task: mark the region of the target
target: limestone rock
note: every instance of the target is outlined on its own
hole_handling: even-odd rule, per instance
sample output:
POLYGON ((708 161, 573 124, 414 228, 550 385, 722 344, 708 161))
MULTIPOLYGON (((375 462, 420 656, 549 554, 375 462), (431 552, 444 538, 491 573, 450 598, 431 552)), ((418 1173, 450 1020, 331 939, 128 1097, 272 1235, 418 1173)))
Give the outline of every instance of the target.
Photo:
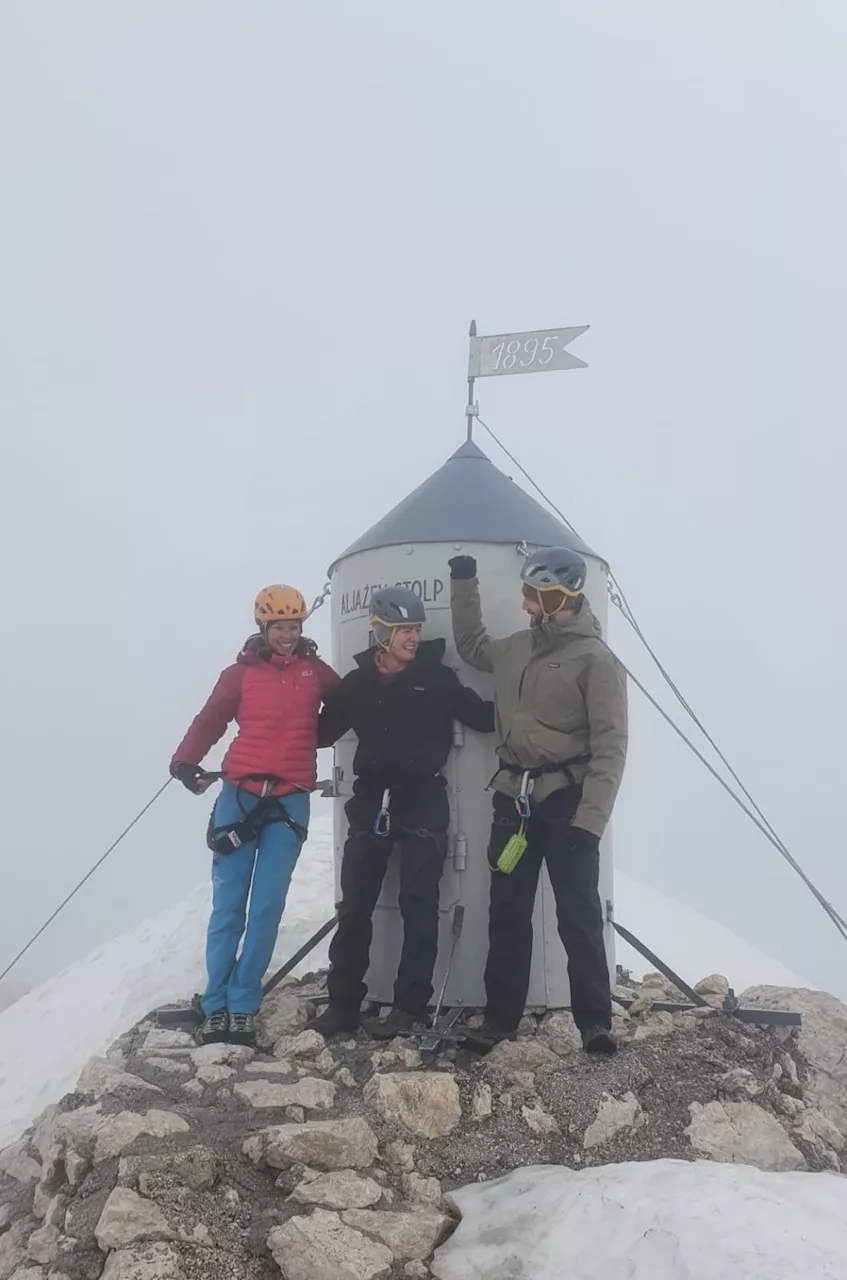
MULTIPOLYGON (((828 1151, 841 1154, 845 1147, 845 1137, 837 1127, 825 1116, 815 1109, 808 1109, 800 1113, 793 1131, 797 1138, 810 1144, 821 1158, 825 1158, 828 1151)), ((833 1166, 838 1169, 837 1159, 833 1166)))
POLYGON ((488 1118, 492 1115, 492 1093, 491 1086, 486 1082, 482 1082, 473 1093, 471 1108, 471 1114, 474 1121, 481 1121, 488 1118))
POLYGON ((12 1205, 3 1202, 0 1206, 0 1235, 7 1230, 12 1223, 15 1213, 12 1205))
POLYGON ((192 1035, 184 1031, 155 1028, 148 1032, 141 1050, 141 1054, 183 1054, 187 1055, 196 1047, 196 1043, 192 1035))
MULTIPOLYGON (((11 1280, 45 1280, 47 1273, 43 1267, 38 1265, 31 1266, 25 1265, 18 1268, 12 1273, 11 1280)), ((51 1271, 51 1276, 55 1275, 51 1271)))
POLYGON ((751 1099, 756 1097, 761 1091, 760 1087, 753 1073, 742 1067, 733 1067, 721 1076, 717 1082, 719 1090, 724 1094, 731 1097, 745 1097, 751 1099))
POLYGON ((319 1175, 315 1178, 301 1182, 294 1188, 290 1198, 302 1204, 317 1205, 336 1210, 362 1209, 377 1204, 382 1196, 382 1189, 373 1179, 360 1176, 352 1170, 340 1170, 319 1175))
POLYGON ((69 1185, 73 1188, 78 1187, 90 1169, 90 1161, 70 1147, 65 1152, 64 1160, 65 1172, 69 1185))
POLYGON ((394 1256, 395 1260, 403 1261, 415 1259, 424 1260, 432 1253, 451 1221, 445 1214, 429 1209, 421 1209, 413 1212, 401 1211, 351 1210, 341 1215, 346 1224, 375 1237, 384 1243, 394 1256))
POLYGON ((176 1058, 149 1056, 145 1054, 144 1061, 146 1065, 172 1078, 183 1078, 191 1074, 191 1064, 176 1058))
POLYGON ((318 1121, 270 1127, 246 1140, 243 1151, 255 1162, 257 1140, 259 1156, 272 1168, 284 1169, 297 1162, 324 1171, 365 1168, 374 1163, 378 1153, 377 1137, 365 1120, 359 1117, 342 1120, 318 1121))
POLYGON ((847 1137, 847 1005, 827 993, 806 989, 759 986, 746 990, 740 998, 743 1006, 790 1010, 801 1013, 803 1023, 799 1033, 799 1048, 809 1065, 812 1073, 804 1088, 804 1095, 811 1106, 820 1111, 847 1137))
POLYGON ((582 1051, 582 1044, 581 1037, 571 1015, 562 1011, 553 1011, 543 1018, 538 1030, 538 1035, 543 1038, 544 1043, 560 1056, 567 1056, 573 1053, 582 1051))
POLYGON ((157 1110, 150 1110, 142 1114, 126 1111, 107 1118, 97 1132, 94 1159, 99 1161, 122 1154, 139 1136, 166 1137, 175 1134, 188 1132, 190 1127, 184 1119, 174 1113, 157 1110))
POLYGON ((249 1046, 225 1043, 204 1045, 193 1048, 190 1055, 193 1064, 198 1068, 212 1066, 225 1066, 237 1068, 241 1067, 252 1062, 255 1056, 255 1050, 249 1046))
POLYGON ((192 1098, 197 1099, 203 1096, 206 1087, 202 1081, 197 1079, 191 1079, 181 1086, 182 1091, 192 1098))
POLYGON ((306 1117, 306 1112, 303 1106, 297 1105, 290 1105, 285 1108, 285 1115, 287 1120, 292 1123, 301 1124, 305 1123, 306 1117))
POLYGON ((169 1245, 160 1243, 151 1243, 113 1252, 108 1256, 101 1280, 186 1280, 176 1253, 169 1245))
POLYGON ((333 1075, 338 1065, 331 1051, 327 1048, 322 1051, 313 1061, 314 1069, 322 1075, 327 1076, 333 1075))
POLYGON ((284 1036, 296 1035, 302 1029, 314 1010, 313 1005, 279 987, 264 1000, 256 1019, 257 1038, 262 1045, 273 1046, 284 1036))
POLYGON ((325 1040, 316 1030, 310 1030, 301 1031, 295 1035, 284 1035, 277 1040, 274 1045, 274 1058, 316 1058, 327 1049, 325 1040))
POLYGON ((583 1148, 589 1149, 600 1145, 610 1140, 620 1131, 627 1128, 636 1129, 642 1127, 648 1120, 638 1100, 632 1092, 627 1092, 621 1100, 608 1093, 604 1093, 596 1118, 587 1128, 583 1140, 583 1148))
POLYGON ((250 1062, 245 1067, 246 1073, 250 1075, 271 1076, 277 1076, 292 1073, 292 1066, 288 1061, 275 1059, 250 1062))
POLYGON ((56 1259, 61 1232, 57 1226, 46 1225, 31 1233, 27 1247, 27 1257, 37 1263, 47 1266, 51 1265, 56 1259))
POLYGON ((104 1057, 91 1057, 84 1067, 77 1082, 77 1091, 92 1095, 97 1100, 120 1089, 131 1089, 161 1094, 162 1090, 157 1086, 125 1071, 122 1066, 104 1057))
POLYGON ((515 1072, 529 1071, 534 1072, 546 1067, 561 1069, 560 1057, 538 1039, 525 1041, 501 1041, 488 1055, 485 1061, 486 1072, 499 1070, 509 1075, 515 1072))
POLYGON ((387 1121, 399 1124, 409 1132, 419 1137, 433 1138, 446 1136, 456 1128, 462 1117, 458 1085, 453 1077, 445 1073, 409 1073, 376 1074, 366 1085, 363 1096, 366 1103, 375 1107, 387 1121))
POLYGON ((684 1130, 697 1154, 720 1162, 749 1164, 767 1171, 801 1170, 807 1168, 805 1159, 776 1118, 750 1101, 736 1102, 713 1101, 706 1104, 692 1103, 689 1107, 692 1123, 684 1130))
POLYGON ((172 1238, 173 1233, 161 1209, 154 1202, 145 1199, 129 1188, 118 1186, 110 1193, 96 1226, 95 1233, 99 1247, 105 1252, 125 1247, 142 1241, 165 1241, 172 1238))
POLYGON ((25 1186, 37 1182, 41 1175, 41 1165, 27 1153, 28 1144, 24 1138, 0 1151, 0 1172, 25 1186))
POLYGON ((547 1136, 558 1131, 559 1126, 554 1118, 548 1114, 539 1103, 531 1107, 526 1105, 521 1108, 522 1116, 530 1130, 540 1136, 547 1136))
POLYGON ((214 1085, 222 1083, 232 1078, 236 1074, 235 1067, 219 1064, 208 1064, 198 1067, 195 1078, 205 1085, 214 1085))
POLYGON ((83 1148, 87 1151, 93 1139, 107 1120, 98 1102, 91 1107, 84 1107, 57 1115, 50 1123, 49 1129, 36 1136, 41 1143, 45 1156, 55 1141, 78 1149, 83 1148))
POLYGON ((335 1086, 332 1082, 314 1077, 306 1077, 296 1082, 288 1084, 267 1080, 254 1080, 234 1084, 234 1092, 256 1109, 269 1108, 282 1108, 290 1106, 300 1106, 308 1110, 329 1109, 335 1104, 335 1086))
POLYGON ((349 1068, 343 1066, 335 1075, 335 1082, 345 1088, 351 1089, 356 1087, 356 1080, 349 1068))
POLYGON ((286 1280, 379 1280, 389 1274, 393 1261, 392 1252, 382 1244, 375 1242, 343 1223, 338 1214, 317 1208, 311 1215, 291 1218, 284 1226, 273 1228, 268 1238, 268 1247, 286 1280))
POLYGON ((387 1047, 371 1055, 372 1068, 376 1072, 382 1071, 389 1067, 397 1067, 407 1070, 415 1070, 421 1067, 421 1055, 419 1050, 405 1043, 401 1039, 396 1039, 387 1047))
POLYGON ((404 1268, 403 1274, 406 1280, 426 1280, 430 1276, 430 1272, 426 1265, 418 1260, 414 1260, 407 1263, 404 1268))
POLYGON ((215 1185, 218 1175, 218 1158, 210 1147, 198 1144, 169 1154, 152 1153, 143 1155, 121 1157, 118 1167, 118 1181, 120 1185, 139 1188, 146 1195, 152 1177, 164 1173, 189 1189, 199 1191, 211 1189, 215 1185))
POLYGON ((712 974, 702 979, 694 985, 694 990, 704 998, 709 1005, 715 1008, 720 1008, 729 992, 729 982, 725 976, 718 974, 712 974))
POLYGON ((667 1002, 678 1001, 681 993, 677 991, 673 983, 662 974, 655 970, 644 975, 638 987, 638 993, 648 995, 654 1000, 667 1002))
POLYGON ((657 1036, 664 1036, 673 1034, 676 1028, 672 1014, 666 1011, 652 1011, 636 1025, 632 1037, 632 1041, 638 1041, 657 1036))
POLYGON ((32 1222, 25 1219, 18 1219, 4 1234, 0 1235, 0 1280, 7 1280, 20 1265, 24 1263, 26 1256, 26 1247, 27 1239, 32 1228, 32 1222))
POLYGON ((423 1205, 438 1210, 442 1208, 443 1198, 441 1185, 438 1179, 434 1177, 424 1177, 413 1171, 402 1175, 402 1187, 404 1198, 410 1202, 423 1205))
POLYGON ((36 1189, 33 1207, 33 1214, 41 1220, 45 1226, 63 1227, 68 1200, 66 1196, 57 1194, 50 1196, 39 1185, 36 1189))
POLYGON ((385 1151, 385 1160, 389 1167, 397 1174, 412 1173, 415 1168, 415 1147, 411 1144, 400 1141, 391 1141, 386 1144, 385 1151))

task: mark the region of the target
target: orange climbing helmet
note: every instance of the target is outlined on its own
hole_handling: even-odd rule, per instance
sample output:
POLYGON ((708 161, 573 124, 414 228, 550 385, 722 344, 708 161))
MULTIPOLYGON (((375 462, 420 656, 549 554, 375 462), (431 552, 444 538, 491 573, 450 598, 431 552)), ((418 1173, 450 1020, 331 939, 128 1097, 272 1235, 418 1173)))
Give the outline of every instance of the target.
POLYGON ((282 584, 275 584, 263 588, 256 597, 254 607, 254 617, 257 624, 264 629, 270 623, 281 620, 303 622, 308 614, 307 603, 301 592, 291 586, 282 584))

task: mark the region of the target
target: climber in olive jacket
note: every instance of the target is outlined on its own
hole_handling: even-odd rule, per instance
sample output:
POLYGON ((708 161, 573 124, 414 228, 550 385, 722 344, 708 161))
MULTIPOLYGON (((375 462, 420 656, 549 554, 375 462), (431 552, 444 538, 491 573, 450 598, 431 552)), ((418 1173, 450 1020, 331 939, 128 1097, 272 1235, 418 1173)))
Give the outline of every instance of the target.
POLYGON ((491 784, 495 792, 489 858, 492 871, 489 922, 489 952, 485 975, 487 1008, 478 1048, 515 1034, 525 1006, 532 956, 532 914, 542 862, 546 863, 556 901, 559 934, 567 953, 573 1016, 588 1052, 613 1053, 617 1046, 611 1031, 611 997, 599 887, 599 845, 611 814, 624 769, 627 743, 627 703, 623 669, 601 638, 600 628, 583 593, 587 574, 585 559, 568 547, 538 551, 525 560, 521 573, 524 611, 531 615, 529 628, 502 639, 490 638, 483 623, 475 560, 467 555, 451 559, 453 630, 458 651, 465 662, 493 676, 498 767, 491 784), (514 849, 525 842, 515 861, 514 849))
POLYGON ((627 747, 627 703, 624 676, 618 661, 602 641, 599 623, 584 596, 578 611, 554 618, 537 618, 529 628, 502 639, 491 639, 483 623, 478 582, 476 578, 452 581, 452 615, 455 642, 460 656, 474 668, 493 674, 499 760, 517 767, 515 772, 499 771, 493 785, 497 791, 514 798, 520 790, 522 769, 569 761, 570 779, 563 770, 545 773, 535 781, 533 797, 537 804, 558 789, 577 782, 583 792, 572 824, 601 838, 610 817, 624 770, 627 747))

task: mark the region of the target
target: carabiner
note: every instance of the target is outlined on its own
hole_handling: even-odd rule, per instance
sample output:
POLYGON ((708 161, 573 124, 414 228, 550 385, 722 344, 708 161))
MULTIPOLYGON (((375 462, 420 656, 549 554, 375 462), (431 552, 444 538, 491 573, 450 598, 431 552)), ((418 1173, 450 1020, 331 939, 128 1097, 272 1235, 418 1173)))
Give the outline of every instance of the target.
POLYGON ((522 776, 521 787, 519 794, 515 801, 515 805, 519 816, 523 822, 527 821, 531 815, 531 808, 530 797, 533 789, 534 781, 530 776, 529 771, 525 771, 522 776))
POLYGON ((390 796, 390 790, 386 789, 383 794, 382 803, 374 821, 373 828, 373 834, 378 837, 383 838, 389 836, 391 823, 389 810, 390 796))

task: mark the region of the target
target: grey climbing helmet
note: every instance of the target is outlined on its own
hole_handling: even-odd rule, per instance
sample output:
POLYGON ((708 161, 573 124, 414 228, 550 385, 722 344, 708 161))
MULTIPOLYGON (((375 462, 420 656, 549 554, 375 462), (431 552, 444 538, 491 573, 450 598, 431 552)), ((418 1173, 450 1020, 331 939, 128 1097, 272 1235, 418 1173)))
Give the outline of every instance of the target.
POLYGON ((566 547, 539 549, 527 557, 521 569, 521 579, 527 586, 543 591, 558 588, 571 598, 583 593, 587 576, 587 567, 585 559, 578 552, 566 547))
POLYGON ((388 644, 392 632, 396 627, 422 625, 426 620, 426 612, 422 599, 409 589, 402 586, 384 587, 371 595, 369 607, 369 617, 374 636, 380 645, 388 644))

